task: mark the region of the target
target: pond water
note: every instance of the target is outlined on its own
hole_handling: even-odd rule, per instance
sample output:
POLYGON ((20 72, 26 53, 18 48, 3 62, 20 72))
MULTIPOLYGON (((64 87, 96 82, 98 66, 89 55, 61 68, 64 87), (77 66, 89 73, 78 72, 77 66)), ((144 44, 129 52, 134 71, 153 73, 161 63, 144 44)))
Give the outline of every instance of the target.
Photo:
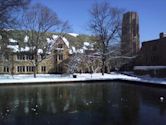
POLYGON ((16 86, 0 86, 0 125, 166 125, 166 88, 147 87, 147 86, 129 84, 125 82, 103 82, 101 83, 95 83, 87 84, 83 83, 77 84, 76 83, 72 84, 48 85, 16 86))

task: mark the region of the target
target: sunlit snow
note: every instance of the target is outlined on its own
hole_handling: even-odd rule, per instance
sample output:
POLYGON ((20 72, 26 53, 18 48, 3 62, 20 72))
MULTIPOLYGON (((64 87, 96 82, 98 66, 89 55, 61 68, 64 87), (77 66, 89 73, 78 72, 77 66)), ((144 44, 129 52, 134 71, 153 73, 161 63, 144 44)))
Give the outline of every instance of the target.
POLYGON ((77 78, 73 78, 73 76, 71 75, 63 75, 45 74, 37 74, 37 78, 33 78, 33 74, 29 75, 14 75, 13 77, 10 75, 0 75, 0 82, 1 84, 14 83, 23 83, 21 84, 28 83, 48 83, 50 82, 55 83, 59 83, 63 82, 63 83, 67 82, 86 81, 103 80, 118 80, 133 81, 143 83, 160 84, 166 84, 166 79, 162 78, 159 78, 143 77, 130 76, 126 75, 117 73, 106 74, 103 76, 102 77, 101 73, 95 73, 93 74, 76 74, 77 76, 77 78))

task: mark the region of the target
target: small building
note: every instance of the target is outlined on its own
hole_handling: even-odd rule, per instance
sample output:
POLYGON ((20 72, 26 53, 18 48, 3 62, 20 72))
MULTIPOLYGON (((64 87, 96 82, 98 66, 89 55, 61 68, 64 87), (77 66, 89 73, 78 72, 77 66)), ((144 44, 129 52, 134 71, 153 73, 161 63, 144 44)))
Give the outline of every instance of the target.
POLYGON ((143 74, 150 74, 154 76, 162 77, 166 77, 166 55, 165 57, 166 51, 166 34, 164 33, 160 33, 160 35, 159 39, 152 40, 148 41, 142 43, 142 47, 137 57, 134 61, 134 69, 136 73, 143 74))

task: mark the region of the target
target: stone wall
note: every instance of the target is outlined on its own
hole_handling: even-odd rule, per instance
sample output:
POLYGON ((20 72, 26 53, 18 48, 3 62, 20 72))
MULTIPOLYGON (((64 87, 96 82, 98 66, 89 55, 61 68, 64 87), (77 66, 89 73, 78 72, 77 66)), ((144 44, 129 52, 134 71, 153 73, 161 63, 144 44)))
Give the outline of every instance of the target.
MULTIPOLYGON (((53 46, 53 47, 50 54, 43 60, 39 63, 38 67, 38 71, 39 75, 41 72, 42 74, 49 73, 65 73, 67 72, 67 68, 65 62, 66 64, 69 57, 69 49, 66 45, 64 41, 59 37, 53 46), (61 44, 63 46, 58 46, 61 44)), ((17 74, 33 74, 33 60, 26 59, 26 57, 25 55, 25 59, 18 59, 17 55, 24 55, 28 54, 29 55, 33 55, 27 52, 26 53, 22 52, 21 53, 17 52, 18 53, 11 53, 8 60, 0 60, 0 73, 3 74, 12 74, 10 73, 17 74), (9 72, 4 72, 4 68, 5 66, 9 68, 9 72), (20 72, 17 71, 19 70, 20 72)), ((38 56, 39 60, 41 58, 40 55, 38 56)))

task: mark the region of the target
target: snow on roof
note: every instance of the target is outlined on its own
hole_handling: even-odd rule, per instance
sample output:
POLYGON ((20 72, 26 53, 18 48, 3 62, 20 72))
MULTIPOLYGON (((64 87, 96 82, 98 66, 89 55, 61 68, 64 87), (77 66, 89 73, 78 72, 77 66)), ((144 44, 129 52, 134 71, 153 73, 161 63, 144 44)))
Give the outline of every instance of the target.
POLYGON ((13 43, 17 43, 17 41, 11 38, 9 38, 9 42, 13 43))
POLYGON ((63 40, 68 48, 69 48, 69 41, 64 37, 62 37, 63 40))
POLYGON ((52 45, 49 46, 53 47, 51 46, 59 39, 57 38, 62 38, 62 39, 68 48, 69 48, 69 41, 64 37, 63 37, 56 35, 52 35, 53 40, 49 38, 47 38, 47 43, 52 45))
POLYGON ((76 49, 73 45, 72 47, 72 52, 75 53, 76 53, 76 49))
POLYGON ((69 49, 69 54, 73 54, 73 53, 72 49, 69 49))
POLYGON ((78 49, 77 52, 80 53, 84 53, 84 49, 78 49))
POLYGON ((93 43, 89 42, 84 42, 83 46, 84 45, 82 48, 82 49, 87 50, 93 50, 93 43))
POLYGON ((162 69, 166 69, 166 66, 134 66, 134 70, 155 70, 162 69))
POLYGON ((52 40, 50 38, 46 38, 48 44, 52 43, 52 40))
POLYGON ((84 53, 84 49, 76 49, 73 45, 69 51, 70 54, 77 53, 84 53))
POLYGON ((74 37, 80 36, 78 35, 80 34, 73 33, 67 33, 70 35, 74 37))
POLYGON ((56 39, 60 36, 56 35, 52 35, 52 37, 54 40, 58 40, 56 39))
POLYGON ((17 45, 7 45, 7 48, 12 49, 13 52, 18 52, 19 50, 19 46, 17 45))
POLYGON ((91 44, 88 42, 84 42, 84 46, 89 46, 91 44))
POLYGON ((83 50, 87 50, 88 48, 85 46, 82 47, 83 50))
POLYGON ((38 49, 38 53, 41 53, 39 54, 43 53, 43 50, 42 49, 38 49))
POLYGON ((30 48, 26 46, 25 48, 21 48, 21 51, 25 52, 23 51, 29 51, 30 49, 30 48))
POLYGON ((24 39, 24 43, 27 43, 29 39, 29 36, 26 35, 24 39))
POLYGON ((48 44, 49 44, 50 47, 52 47, 55 42, 55 40, 48 38, 46 39, 48 44))
POLYGON ((64 50, 64 48, 55 48, 55 50, 64 50))

